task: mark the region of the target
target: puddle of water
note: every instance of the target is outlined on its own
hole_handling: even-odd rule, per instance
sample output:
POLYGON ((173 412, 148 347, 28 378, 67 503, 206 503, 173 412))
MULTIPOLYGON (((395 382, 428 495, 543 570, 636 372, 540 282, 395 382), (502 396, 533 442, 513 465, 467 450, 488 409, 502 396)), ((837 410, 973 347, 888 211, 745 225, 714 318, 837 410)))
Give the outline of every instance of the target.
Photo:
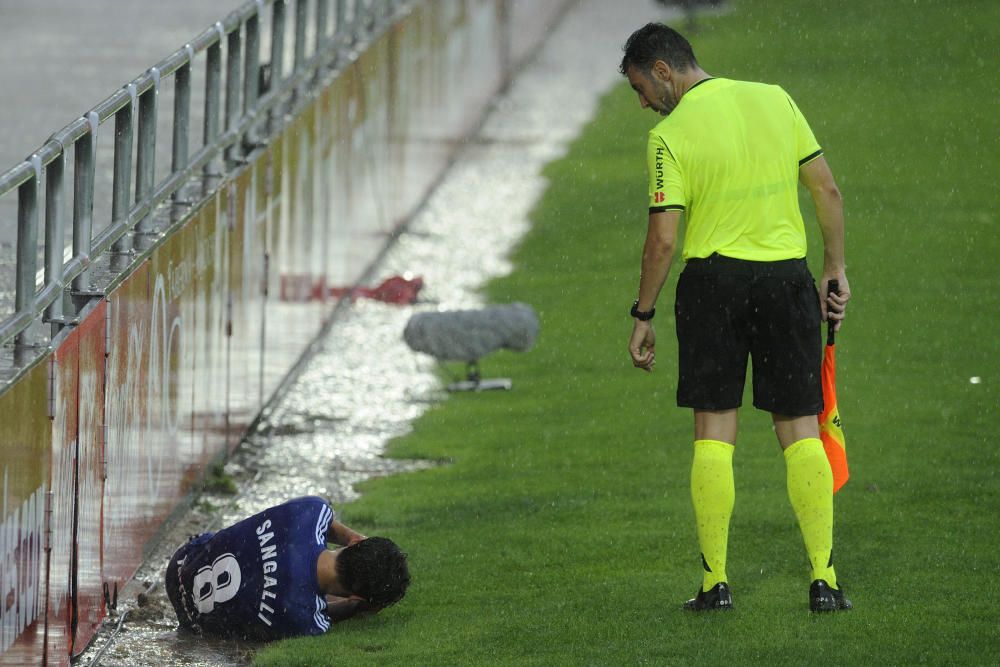
POLYGON ((401 307, 360 299, 334 323, 323 344, 285 396, 224 467, 240 488, 236 497, 202 495, 162 541, 123 596, 128 615, 119 635, 109 645, 110 631, 106 627, 80 662, 104 665, 243 665, 252 657, 252 644, 180 634, 161 583, 165 562, 187 535, 229 524, 292 497, 313 494, 329 497, 335 507, 358 497, 353 485, 371 477, 428 467, 432 462, 392 460, 381 456, 388 440, 408 433, 411 424, 430 404, 446 399, 431 358, 408 350, 401 334, 411 314, 426 309, 469 309, 485 305, 477 291, 487 280, 510 272, 509 251, 529 228, 528 213, 546 186, 541 174, 544 165, 564 154, 567 146, 593 114, 597 100, 616 80, 621 43, 635 27, 664 15, 651 0, 584 0, 562 21, 534 62, 519 75, 506 95, 498 100, 475 141, 471 140, 420 213, 386 255, 372 283, 407 272, 424 278, 421 304, 401 307), (145 583, 157 582, 138 608, 135 597, 145 583))

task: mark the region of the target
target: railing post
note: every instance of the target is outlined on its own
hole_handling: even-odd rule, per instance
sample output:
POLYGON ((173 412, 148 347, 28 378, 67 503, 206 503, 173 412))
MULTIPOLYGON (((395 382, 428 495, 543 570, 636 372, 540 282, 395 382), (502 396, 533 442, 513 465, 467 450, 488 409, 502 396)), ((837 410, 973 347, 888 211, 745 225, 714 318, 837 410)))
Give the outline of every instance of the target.
POLYGON ((501 0, 500 5, 500 54, 502 85, 502 90, 509 90, 513 75, 511 42, 512 42, 511 20, 512 9, 510 5, 512 0, 501 0))
MULTIPOLYGON (((45 266, 44 285, 59 284, 62 288, 65 220, 64 187, 64 176, 66 159, 65 148, 61 147, 58 157, 48 164, 45 170, 46 178, 45 229, 45 244, 44 248, 45 266)), ((46 308, 44 315, 46 321, 51 323, 51 337, 56 336, 63 324, 63 300, 59 297, 46 308)))
MULTIPOLYGON (((225 115, 225 131, 229 132, 239 124, 240 116, 240 98, 241 94, 240 79, 241 37, 240 28, 238 27, 228 33, 227 42, 227 63, 226 86, 225 115)), ((225 152, 227 166, 231 166, 242 158, 240 142, 238 141, 229 145, 225 152)))
MULTIPOLYGON (((130 185, 132 166, 133 122, 133 110, 136 105, 136 90, 134 84, 129 84, 128 89, 132 101, 115 113, 115 128, 112 205, 112 226, 127 225, 130 199, 130 185)), ((112 247, 113 252, 119 255, 130 255, 132 248, 131 230, 126 228, 121 236, 114 243, 112 247)))
MULTIPOLYGON (((194 57, 194 51, 190 44, 186 44, 187 62, 179 68, 175 74, 174 89, 174 109, 171 168, 173 175, 187 168, 189 153, 190 106, 191 92, 191 75, 194 57)), ((184 194, 184 188, 180 187, 172 195, 171 219, 175 221, 179 218, 182 208, 189 203, 184 194)))
MULTIPOLYGON (((36 153, 29 158, 35 172, 30 180, 18 187, 18 213, 15 296, 15 313, 19 314, 32 309, 35 290, 35 278, 37 270, 38 210, 39 184, 42 170, 40 157, 36 153)), ((34 335, 30 325, 15 336, 15 363, 19 363, 24 359, 23 350, 34 343, 34 335)))
POLYGON ((315 52, 318 53, 322 50, 328 38, 327 29, 327 25, 329 21, 329 0, 316 0, 316 24, 315 47, 315 52))
MULTIPOLYGON (((244 80, 244 96, 243 103, 244 115, 252 112, 259 97, 260 40, 259 35, 260 18, 259 13, 247 19, 246 26, 245 59, 244 80)), ((258 4, 260 8, 263 3, 258 4)))
POLYGON ((272 25, 270 67, 270 89, 274 90, 280 82, 283 76, 284 48, 286 25, 286 0, 275 0, 272 6, 272 25))
MULTIPOLYGON (((155 180, 156 129, 160 77, 159 70, 154 67, 149 70, 153 86, 139 96, 138 109, 138 141, 135 204, 151 203, 155 180)), ((138 222, 137 231, 142 234, 149 234, 155 232, 154 225, 153 212, 151 208, 138 222)))
MULTIPOLYGON (((206 83, 203 143, 205 147, 211 146, 217 142, 219 135, 219 117, 221 102, 222 61, 221 54, 222 43, 225 33, 221 23, 216 23, 215 27, 218 34, 218 41, 210 46, 207 51, 206 66, 206 83)), ((204 166, 203 190, 207 192, 213 189, 221 176, 218 167, 218 160, 214 159, 204 166)))
POLYGON ((362 25, 364 26, 366 34, 366 39, 374 29, 377 22, 377 8, 378 0, 371 2, 365 2, 365 0, 356 0, 356 4, 363 7, 362 25))
POLYGON ((305 60, 306 31, 307 19, 307 0, 296 0, 296 11, 295 34, 293 72, 297 74, 301 69, 305 60))
POLYGON ((348 0, 336 0, 335 31, 335 36, 342 37, 345 30, 347 29, 348 25, 346 18, 348 0))
MULTIPOLYGON (((260 22, 264 4, 263 0, 257 0, 257 13, 247 19, 245 27, 243 98, 243 116, 256 116, 255 107, 259 98, 260 86, 260 22)), ((258 141, 256 118, 244 138, 243 144, 246 152, 251 152, 258 141)))
MULTIPOLYGON (((97 112, 90 112, 87 117, 89 132, 75 141, 74 154, 74 200, 73 223, 73 253, 75 257, 81 257, 89 265, 92 239, 95 172, 95 160, 97 136, 100 121, 97 112)), ((77 293, 86 293, 91 291, 90 278, 90 270, 86 269, 73 280, 72 290, 77 293)))
MULTIPOLYGON (((269 90, 275 90, 280 86, 283 76, 284 49, 286 24, 286 0, 275 0, 272 6, 272 28, 269 85, 269 90)), ((284 114, 284 105, 278 105, 270 111, 269 126, 269 133, 275 133, 284 114)))

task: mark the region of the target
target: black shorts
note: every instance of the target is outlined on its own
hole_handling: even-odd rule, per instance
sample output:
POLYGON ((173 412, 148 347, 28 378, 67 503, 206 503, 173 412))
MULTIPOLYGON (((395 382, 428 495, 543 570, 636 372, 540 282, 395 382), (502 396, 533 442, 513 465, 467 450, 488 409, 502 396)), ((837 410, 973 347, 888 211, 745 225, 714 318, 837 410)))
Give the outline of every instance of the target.
POLYGON ((180 565, 190 551, 205 543, 215 534, 209 532, 200 534, 191 538, 175 552, 168 563, 165 575, 165 588, 179 622, 182 627, 190 628, 195 626, 193 612, 186 608, 185 596, 180 580, 180 565))
POLYGON ((724 410, 741 407, 749 354, 753 363, 753 403, 756 408, 783 415, 800 416, 819 414, 823 408, 821 377, 822 351, 820 304, 817 289, 804 259, 763 262, 740 260, 714 254, 710 258, 689 260, 678 281, 675 309, 679 353, 678 406, 705 410, 724 410))

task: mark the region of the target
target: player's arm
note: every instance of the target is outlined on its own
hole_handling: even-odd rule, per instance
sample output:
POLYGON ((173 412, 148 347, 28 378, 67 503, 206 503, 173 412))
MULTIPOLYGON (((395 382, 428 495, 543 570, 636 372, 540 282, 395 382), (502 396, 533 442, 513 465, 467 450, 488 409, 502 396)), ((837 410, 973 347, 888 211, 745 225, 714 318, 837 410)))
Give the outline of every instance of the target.
POLYGON ((326 536, 327 542, 343 546, 348 546, 366 539, 367 537, 341 523, 336 520, 332 520, 326 536))
POLYGON ((808 190, 813 200, 824 243, 824 266, 820 288, 820 295, 826 295, 828 282, 834 279, 839 281, 839 295, 830 295, 829 299, 821 299, 821 308, 823 320, 831 319, 835 321, 835 329, 839 330, 841 322, 845 315, 846 304, 851 294, 845 271, 844 242, 844 221, 842 196, 827 162, 822 155, 799 166, 800 181, 808 190))
MULTIPOLYGON (((650 211, 646 238, 643 249, 637 311, 647 312, 653 309, 670 270, 675 250, 677 233, 681 212, 678 210, 650 211)), ((651 322, 635 319, 633 332, 629 344, 629 350, 635 366, 647 371, 652 370, 654 359, 655 334, 651 322)))
POLYGON ((360 616, 378 613, 382 608, 377 606, 357 597, 352 597, 348 598, 330 595, 325 595, 327 604, 326 612, 331 621, 335 623, 346 620, 355 616, 360 616))

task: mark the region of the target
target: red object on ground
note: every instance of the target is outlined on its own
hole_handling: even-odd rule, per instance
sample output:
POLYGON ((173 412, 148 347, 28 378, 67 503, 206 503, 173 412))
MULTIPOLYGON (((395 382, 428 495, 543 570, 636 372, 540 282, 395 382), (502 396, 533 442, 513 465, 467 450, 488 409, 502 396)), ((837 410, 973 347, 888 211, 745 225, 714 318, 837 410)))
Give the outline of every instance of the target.
POLYGON ((338 287, 329 288, 330 295, 336 297, 350 296, 353 300, 360 297, 369 298, 387 303, 403 305, 416 303, 419 292, 424 284, 423 279, 419 277, 408 279, 401 276, 394 276, 385 280, 375 288, 362 287, 346 288, 338 287))

